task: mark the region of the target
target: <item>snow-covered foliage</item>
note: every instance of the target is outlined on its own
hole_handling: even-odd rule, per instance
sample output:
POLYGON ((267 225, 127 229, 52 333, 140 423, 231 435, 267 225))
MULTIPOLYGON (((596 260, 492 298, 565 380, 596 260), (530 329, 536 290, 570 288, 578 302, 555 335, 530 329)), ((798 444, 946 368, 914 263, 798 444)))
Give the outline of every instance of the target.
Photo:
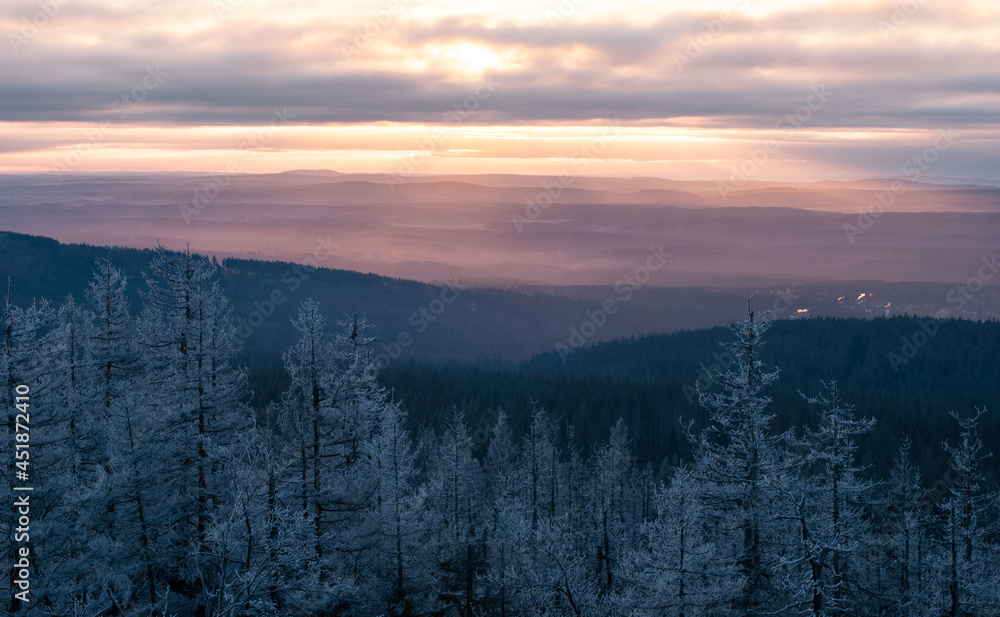
MULTIPOLYGON (((555 410, 535 409, 516 435, 506 414, 498 413, 486 450, 477 452, 467 419, 460 409, 415 441, 408 430, 405 407, 379 384, 371 327, 363 316, 351 315, 330 327, 319 303, 304 300, 291 324, 300 338, 284 355, 288 389, 259 416, 250 409, 246 371, 237 364, 240 343, 213 264, 197 255, 159 250, 150 266, 139 312, 129 305, 127 279, 107 260, 98 261, 82 303, 17 305, 10 297, 3 308, 3 404, 9 412, 4 451, 13 452, 16 385, 31 384, 33 494, 31 540, 33 579, 30 602, 3 600, 10 614, 235 617, 275 615, 607 616, 882 615, 891 617, 1000 614, 997 494, 980 472, 990 452, 976 430, 983 411, 955 415, 960 439, 941 445, 950 468, 946 495, 932 500, 910 457, 910 442, 901 443, 895 467, 883 473, 858 466, 855 439, 874 428, 831 383, 816 382, 821 394, 805 397, 816 412, 808 426, 776 435, 768 392, 777 386, 778 371, 762 366, 760 351, 769 321, 750 310, 722 346, 737 360, 698 394, 709 421, 685 426, 695 457, 657 476, 635 461, 629 429, 620 421, 601 444, 578 444, 555 410)), ((0 497, 13 504, 14 457, 10 457, 0 497)), ((10 515, 0 521, 9 557, 14 549, 10 515)))

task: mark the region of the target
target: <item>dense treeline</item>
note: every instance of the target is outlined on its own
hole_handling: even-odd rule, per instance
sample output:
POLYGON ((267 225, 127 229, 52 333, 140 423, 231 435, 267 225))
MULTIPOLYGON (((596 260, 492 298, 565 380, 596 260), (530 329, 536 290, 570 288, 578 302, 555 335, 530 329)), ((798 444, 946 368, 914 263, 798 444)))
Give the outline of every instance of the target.
MULTIPOLYGON (((574 426, 581 444, 600 441, 622 416, 634 433, 633 450, 642 462, 677 464, 680 459, 690 459, 691 449, 681 430, 682 419, 705 420, 695 387, 709 384, 708 372, 734 361, 716 342, 727 337, 725 327, 601 343, 575 352, 562 361, 557 353, 544 353, 522 363, 477 362, 473 363, 396 363, 383 372, 382 382, 395 391, 409 413, 415 430, 422 423, 434 426, 444 421, 451 405, 462 406, 473 428, 492 422, 498 410, 507 411, 516 435, 526 430, 532 399, 574 426)), ((813 411, 797 392, 814 390, 818 379, 837 380, 845 397, 878 421, 872 432, 858 437, 860 461, 884 469, 892 464, 893 449, 884 447, 909 435, 918 467, 927 475, 940 476, 948 468, 938 445, 943 438, 956 438, 958 429, 949 421, 948 412, 982 406, 1000 410, 1000 321, 976 322, 955 319, 938 322, 938 333, 895 371, 888 355, 897 351, 929 322, 920 318, 895 317, 866 320, 819 318, 800 320, 775 319, 760 353, 765 364, 781 368, 781 386, 769 393, 778 432, 809 423, 813 411)), ((263 354, 254 354, 251 362, 253 386, 263 401, 275 394, 281 364, 263 354)), ((1000 416, 992 414, 983 418, 980 429, 987 443, 1000 443, 1000 416)), ((988 465, 987 476, 1000 481, 1000 467, 995 460, 988 465)))
POLYGON ((290 323, 298 338, 282 357, 288 385, 258 418, 251 407, 246 371, 237 364, 240 338, 213 264, 195 255, 159 250, 147 270, 138 311, 127 301, 130 282, 109 260, 98 260, 83 306, 69 298, 60 305, 6 303, 3 352, 6 453, 30 440, 29 456, 11 458, 0 493, 12 505, 16 487, 30 485, 30 534, 14 536, 12 509, 2 520, 8 559, 27 547, 29 565, 14 567, 6 578, 12 614, 235 616, 268 615, 801 615, 996 615, 998 586, 997 493, 981 472, 989 454, 978 432, 984 410, 965 409, 954 415, 957 437, 940 445, 950 471, 931 488, 913 465, 909 440, 894 445, 894 464, 871 477, 858 461, 858 441, 876 425, 846 400, 837 382, 808 387, 809 420, 794 430, 777 431, 769 397, 779 377, 762 360, 760 340, 770 324, 752 312, 728 333, 725 350, 734 360, 697 387, 701 415, 681 428, 692 458, 660 478, 634 457, 628 427, 620 420, 599 443, 585 444, 557 413, 535 405, 523 433, 515 435, 505 413, 497 413, 483 456, 475 456, 476 433, 456 406, 444 423, 411 436, 400 401, 379 383, 375 341, 364 316, 329 325, 318 302, 305 300, 290 323))
MULTIPOLYGON (((378 353, 388 356, 392 364, 414 360, 474 360, 487 355, 515 361, 563 345, 609 341, 633 335, 704 328, 727 323, 741 312, 746 296, 755 294, 755 305, 774 308, 785 317, 807 307, 812 315, 846 315, 865 317, 884 314, 880 306, 891 299, 894 308, 929 314, 942 306, 953 285, 941 283, 830 282, 802 285, 766 285, 748 289, 705 287, 658 287, 650 285, 635 289, 627 301, 610 286, 482 288, 463 279, 451 281, 466 288, 455 294, 445 286, 335 269, 334 259, 309 260, 302 264, 221 257, 216 276, 229 301, 238 335, 247 351, 282 353, 298 336, 290 324, 300 301, 310 297, 321 303, 328 315, 363 314, 379 329, 378 353), (838 302, 837 296, 863 293, 878 300, 866 306, 838 302), (615 313, 604 320, 597 311, 608 298, 617 299, 615 313), (396 347, 401 336, 411 344, 396 347), (603 323, 595 330, 591 318, 603 323)), ((88 278, 95 258, 110 258, 129 280, 140 280, 154 252, 150 250, 60 243, 50 238, 0 231, 0 274, 17 273, 16 299, 25 304, 40 298, 61 299, 72 293, 78 302, 88 304, 79 287, 88 278)), ((969 315, 996 315, 995 307, 1000 306, 1000 290, 987 285, 968 302, 969 315)), ((132 285, 125 292, 133 306, 141 305, 140 286, 132 285)), ((682 365, 693 373, 708 354, 682 365)), ((650 372, 645 366, 636 375, 650 372)), ((823 357, 810 351, 809 358, 823 357)))
MULTIPOLYGON (((569 335, 567 324, 579 324, 585 312, 600 304, 610 291, 607 287, 577 288, 571 295, 549 289, 507 289, 478 287, 464 280, 452 280, 453 288, 364 273, 330 269, 326 260, 314 260, 304 264, 227 258, 218 263, 217 278, 229 301, 238 335, 248 349, 285 351, 298 336, 290 324, 300 301, 310 298, 320 301, 329 315, 365 314, 380 330, 379 352, 391 360, 406 359, 478 358, 484 350, 507 357, 526 357, 569 335), (410 345, 398 345, 399 335, 409 336, 410 345)), ((33 298, 61 299, 72 293, 81 304, 87 301, 79 295, 79 282, 90 278, 90 268, 96 258, 110 258, 130 280, 140 280, 154 251, 60 243, 48 238, 0 231, 0 273, 18 273, 17 297, 29 301, 33 298)), ((703 327, 727 321, 740 307, 741 291, 701 289, 670 289, 647 287, 638 292, 596 336, 605 340, 636 332, 703 327)), ((138 285, 125 291, 133 306, 141 303, 138 285)))

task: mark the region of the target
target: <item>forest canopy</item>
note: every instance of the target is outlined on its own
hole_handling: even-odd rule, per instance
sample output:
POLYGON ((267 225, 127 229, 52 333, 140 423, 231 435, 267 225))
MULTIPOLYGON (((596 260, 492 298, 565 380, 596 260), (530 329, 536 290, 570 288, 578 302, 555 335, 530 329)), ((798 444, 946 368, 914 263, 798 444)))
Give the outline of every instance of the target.
POLYGON ((9 516, 2 518, 10 556, 22 541, 30 547, 31 592, 15 593, 22 568, 14 567, 7 579, 11 611, 59 615, 569 615, 993 615, 1000 581, 996 486, 984 476, 991 455, 981 436, 985 408, 956 409, 949 421, 955 436, 936 445, 949 467, 940 480, 920 475, 909 438, 890 445, 892 465, 870 470, 859 460, 859 443, 876 428, 876 420, 845 397, 840 383, 817 379, 798 396, 809 410, 801 425, 778 429, 771 393, 782 388, 779 373, 762 352, 773 323, 753 311, 722 333, 721 347, 733 360, 694 385, 700 415, 679 426, 690 456, 663 470, 638 461, 629 427, 619 418, 602 438, 585 444, 555 410, 534 404, 518 432, 502 410, 489 425, 485 452, 476 452, 473 430, 460 406, 415 436, 406 424, 405 402, 381 384, 372 326, 362 314, 330 322, 318 301, 302 300, 290 325, 298 335, 282 357, 285 386, 255 413, 233 314, 212 262, 189 252, 171 253, 156 250, 141 283, 129 280, 110 259, 98 259, 83 302, 5 304, 3 355, 8 453, 30 433, 30 455, 10 460, 1 491, 9 505, 26 481, 32 486, 30 537, 17 540, 9 516), (129 287, 139 286, 140 307, 129 302, 129 287))

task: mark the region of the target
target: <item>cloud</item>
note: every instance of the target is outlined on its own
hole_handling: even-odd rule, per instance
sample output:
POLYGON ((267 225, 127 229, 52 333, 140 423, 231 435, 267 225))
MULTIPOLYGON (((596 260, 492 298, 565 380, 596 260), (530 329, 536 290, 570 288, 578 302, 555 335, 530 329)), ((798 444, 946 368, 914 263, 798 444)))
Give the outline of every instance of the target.
MULTIPOLYGON (((695 12, 669 3, 640 11, 629 1, 579 3, 580 11, 567 16, 526 1, 503 11, 469 11, 447 0, 414 8, 383 1, 334 9, 320 1, 231 0, 220 14, 211 2, 146 0, 142 5, 114 0, 68 0, 27 38, 24 24, 41 6, 35 2, 6 2, 0 10, 0 27, 20 42, 0 41, 0 123, 96 123, 115 113, 115 103, 141 85, 149 67, 159 67, 170 76, 115 122, 122 127, 239 127, 266 124, 276 106, 294 111, 296 125, 397 123, 442 124, 445 113, 467 98, 486 76, 499 83, 495 93, 463 121, 467 125, 585 125, 615 120, 634 126, 679 126, 713 130, 772 130, 776 122, 802 105, 813 87, 821 84, 834 95, 807 123, 811 131, 873 131, 917 134, 952 125, 995 145, 1000 117, 1000 76, 995 68, 1000 10, 987 0, 965 0, 944 6, 922 3, 914 14, 900 14, 892 1, 828 3, 805 9, 795 3, 771 3, 737 11, 738 2, 715 2, 715 8, 695 12)), ((837 144, 836 149, 850 151, 851 144, 837 144)), ((30 147, 26 136, 15 147, 30 147)), ((38 149, 51 145, 39 138, 38 149)))
POLYGON ((615 118, 632 121, 697 117, 734 126, 767 126, 799 104, 810 85, 822 82, 839 95, 815 122, 815 126, 887 126, 926 127, 939 124, 984 124, 998 121, 1000 79, 995 70, 996 36, 970 23, 974 2, 937 15, 926 6, 888 39, 880 35, 878 21, 891 15, 891 5, 793 10, 760 16, 733 14, 724 24, 722 12, 674 12, 646 23, 568 21, 553 27, 540 24, 487 23, 482 14, 449 16, 434 21, 398 19, 369 30, 379 34, 348 59, 342 50, 365 25, 336 23, 336 14, 322 14, 308 21, 272 22, 235 12, 233 21, 191 20, 190 10, 163 11, 166 23, 113 6, 72 3, 1 69, 0 121, 92 121, 105 113, 112 100, 133 87, 148 65, 162 65, 172 77, 129 121, 187 124, 244 124, 266 120, 272 106, 294 106, 301 122, 437 122, 453 102, 466 96, 478 77, 457 69, 440 50, 463 45, 478 45, 505 59, 501 66, 481 68, 503 84, 499 93, 474 121, 488 123, 560 122, 615 118), (676 54, 690 61, 678 68, 676 54))

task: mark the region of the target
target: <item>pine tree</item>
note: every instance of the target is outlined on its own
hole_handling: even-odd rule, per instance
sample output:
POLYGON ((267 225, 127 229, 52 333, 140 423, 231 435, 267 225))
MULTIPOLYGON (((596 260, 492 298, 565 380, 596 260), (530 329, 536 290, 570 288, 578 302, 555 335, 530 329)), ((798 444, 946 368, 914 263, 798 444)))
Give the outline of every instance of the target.
POLYGON ((59 388, 68 426, 69 449, 72 453, 70 473, 79 492, 85 490, 85 486, 93 484, 93 468, 103 451, 100 447, 99 434, 101 423, 93 412, 93 402, 99 393, 93 343, 95 336, 94 315, 86 308, 77 304, 70 295, 59 308, 56 317, 56 330, 53 335, 61 358, 59 365, 62 378, 59 388))
POLYGON ((528 433, 523 440, 524 463, 528 468, 528 479, 530 490, 530 513, 532 530, 538 529, 541 523, 556 516, 560 493, 559 478, 559 449, 557 441, 558 425, 552 420, 548 411, 533 404, 531 420, 528 433))
POLYGON ((856 419, 853 406, 841 400, 837 382, 823 383, 827 393, 814 397, 802 396, 808 403, 819 406, 817 427, 806 429, 803 438, 789 437, 795 455, 791 458, 800 476, 780 490, 793 509, 789 516, 799 530, 800 555, 789 562, 798 567, 789 576, 787 584, 798 604, 814 616, 853 614, 863 610, 868 593, 866 561, 870 559, 869 549, 878 546, 873 541, 865 505, 872 504, 874 484, 862 478, 863 470, 855 462, 856 438, 871 432, 876 422, 872 419, 856 419))
POLYGON ((932 597, 937 594, 934 586, 929 581, 930 554, 932 549, 929 531, 931 525, 930 504, 922 487, 922 476, 912 461, 911 449, 913 443, 905 436, 890 472, 884 502, 885 519, 881 521, 881 533, 878 538, 885 544, 884 559, 873 566, 882 571, 874 574, 886 577, 887 599, 884 610, 890 614, 915 617, 935 614, 933 608, 941 601, 932 597))
POLYGON ((429 607, 428 593, 432 587, 429 569, 419 567, 428 561, 423 549, 426 533, 421 514, 424 508, 425 496, 418 489, 418 470, 415 465, 415 456, 409 435, 404 426, 405 414, 395 402, 389 402, 381 411, 376 432, 362 446, 362 454, 371 461, 378 480, 373 509, 377 530, 378 544, 366 554, 364 575, 370 588, 364 593, 369 599, 381 603, 381 611, 396 616, 417 614, 429 607))
POLYGON ((298 474, 301 480, 300 501, 303 512, 308 514, 313 523, 313 544, 317 563, 322 562, 324 547, 324 470, 324 441, 337 438, 330 434, 335 430, 331 399, 335 396, 336 356, 333 339, 325 330, 325 319, 320 312, 318 303, 310 299, 302 302, 292 324, 300 334, 298 342, 283 356, 285 368, 291 379, 290 387, 283 400, 287 435, 294 441, 298 456, 298 474))
POLYGON ((134 328, 126 296, 127 278, 107 259, 98 259, 94 271, 94 277, 87 290, 86 297, 93 307, 96 318, 96 327, 90 335, 94 361, 98 376, 98 390, 97 395, 106 419, 110 414, 110 409, 115 396, 121 392, 117 387, 125 377, 136 372, 139 355, 134 328))
POLYGON ((290 471, 296 478, 297 488, 295 500, 301 511, 311 522, 311 532, 301 539, 312 547, 319 581, 330 588, 325 600, 315 598, 314 607, 328 600, 335 603, 346 601, 344 588, 338 582, 365 578, 361 568, 364 553, 378 547, 377 526, 373 519, 372 506, 378 486, 378 475, 374 468, 375 461, 362 455, 362 451, 375 435, 380 415, 387 402, 387 394, 377 381, 377 372, 370 348, 372 341, 365 318, 356 316, 340 324, 343 330, 334 336, 329 333, 318 303, 306 299, 291 324, 300 332, 300 338, 284 356, 285 367, 291 379, 290 387, 282 394, 278 422, 285 442, 293 453, 290 471))
POLYGON ((591 459, 592 490, 589 496, 590 505, 588 514, 596 563, 594 582, 602 594, 615 593, 622 584, 616 579, 624 561, 624 557, 634 550, 639 538, 638 533, 643 520, 635 515, 640 513, 639 500, 640 488, 637 484, 638 475, 633 466, 629 437, 623 419, 619 420, 611 430, 608 442, 597 447, 591 459))
POLYGON ((309 610, 313 608, 311 600, 319 591, 312 548, 301 543, 301 539, 314 524, 294 503, 295 482, 279 483, 288 470, 288 461, 280 461, 276 441, 270 431, 255 429, 242 432, 237 441, 222 451, 227 489, 232 497, 232 503, 225 516, 214 519, 208 535, 214 559, 218 564, 220 575, 214 579, 216 587, 211 594, 213 601, 212 615, 263 616, 309 610))
POLYGON ((150 403, 156 397, 143 382, 133 377, 124 381, 108 412, 107 427, 103 433, 109 455, 103 464, 111 471, 105 480, 106 486, 101 502, 114 504, 111 522, 103 528, 103 536, 91 557, 93 565, 103 573, 115 573, 115 578, 98 579, 115 605, 126 606, 131 601, 152 611, 162 600, 162 574, 175 567, 169 560, 176 556, 163 548, 164 527, 170 524, 166 512, 157 508, 164 496, 157 490, 163 480, 164 445, 158 434, 161 429, 156 406, 150 403))
POLYGON ((445 603, 460 607, 463 614, 472 614, 479 601, 477 582, 482 576, 482 565, 477 546, 481 543, 484 526, 482 504, 477 488, 482 484, 482 469, 472 455, 473 441, 463 413, 453 406, 438 444, 434 450, 426 476, 427 503, 433 513, 432 527, 435 538, 437 559, 441 573, 439 599, 445 603))
POLYGON ((227 302, 217 281, 213 280, 214 269, 205 258, 190 253, 170 254, 160 245, 150 266, 151 274, 145 277, 149 288, 144 295, 147 302, 142 327, 154 373, 158 378, 150 383, 162 393, 158 401, 164 439, 162 481, 169 497, 157 505, 166 509, 169 533, 164 538, 172 555, 171 586, 183 588, 183 594, 193 600, 195 617, 205 617, 209 610, 208 590, 213 587, 214 566, 210 561, 211 550, 207 535, 213 517, 224 513, 228 503, 221 479, 221 451, 248 422, 249 411, 246 403, 246 374, 233 366, 239 345, 227 302))
MULTIPOLYGON (((82 453, 85 473, 96 478, 81 505, 90 515, 91 549, 82 552, 81 557, 93 576, 85 595, 96 608, 103 603, 127 604, 130 593, 124 587, 128 574, 110 578, 109 573, 121 570, 121 565, 135 566, 140 561, 132 543, 122 542, 128 531, 136 529, 135 513, 129 505, 136 499, 143 501, 134 486, 136 481, 133 475, 119 476, 119 473, 131 474, 134 462, 129 463, 120 425, 121 414, 135 413, 137 387, 147 393, 141 382, 131 379, 141 373, 141 347, 126 297, 127 279, 108 259, 97 259, 85 296, 93 312, 93 324, 87 330, 90 364, 86 381, 90 387, 87 406, 73 419, 83 424, 90 436, 82 453)), ((147 525, 146 533, 140 535, 147 544, 143 558, 146 565, 151 566, 149 551, 150 532, 147 525)), ((156 589, 150 576, 151 568, 146 568, 147 588, 156 589)), ((136 452, 148 453, 142 444, 134 444, 136 452)))
POLYGON ((348 466, 358 458, 359 445, 373 430, 378 407, 387 399, 387 394, 378 381, 379 366, 373 354, 372 345, 376 337, 371 333, 374 329, 365 316, 355 314, 337 323, 340 329, 335 338, 336 361, 339 374, 336 380, 336 403, 342 420, 344 437, 350 446, 344 457, 348 466))
MULTIPOLYGON (((95 566, 87 548, 94 538, 94 515, 102 511, 90 499, 100 475, 94 472, 98 450, 103 453, 96 431, 98 425, 92 402, 96 393, 90 339, 93 326, 93 315, 69 296, 56 312, 53 328, 48 337, 51 356, 52 389, 59 401, 48 414, 48 425, 42 435, 50 442, 44 450, 57 459, 46 470, 46 489, 58 488, 58 494, 53 501, 52 520, 48 541, 62 549, 59 575, 64 581, 62 591, 54 594, 53 603, 60 604, 71 601, 84 602, 84 595, 78 591, 87 587, 95 566)), ((48 352, 38 350, 43 356, 48 352)))
POLYGON ((771 400, 764 390, 777 380, 777 371, 764 372, 760 358, 761 339, 770 323, 750 309, 748 300, 747 320, 729 327, 735 341, 719 344, 736 359, 727 372, 715 371, 712 382, 720 387, 717 392, 699 390, 699 400, 710 416, 710 425, 696 436, 687 428, 696 455, 692 473, 703 488, 702 499, 709 517, 721 517, 727 536, 718 538, 719 544, 739 547, 732 557, 739 567, 743 588, 734 600, 736 607, 748 614, 764 612, 781 606, 779 590, 776 581, 779 566, 778 551, 786 534, 778 516, 780 507, 776 483, 784 473, 779 439, 770 432, 774 416, 765 409, 771 400))
POLYGON ((632 591, 624 596, 625 607, 635 606, 648 615, 676 615, 680 617, 734 614, 727 601, 739 593, 745 583, 738 572, 736 565, 725 558, 725 551, 713 543, 718 531, 713 520, 703 509, 697 481, 687 467, 680 467, 675 472, 668 485, 657 490, 654 495, 654 517, 642 526, 643 542, 634 551, 629 562, 632 591))
POLYGON ((354 578, 364 575, 358 569, 358 552, 373 547, 376 537, 368 516, 378 485, 378 476, 371 459, 361 455, 364 448, 376 435, 384 411, 390 403, 388 392, 378 383, 378 368, 371 349, 374 338, 370 333, 371 327, 364 316, 356 315, 337 324, 342 328, 334 338, 335 370, 326 380, 333 422, 331 429, 324 439, 322 459, 330 464, 329 483, 325 491, 329 526, 335 533, 335 552, 348 560, 338 563, 339 571, 344 572, 346 567, 354 578))
POLYGON ((529 520, 525 474, 512 437, 506 414, 501 411, 492 430, 484 467, 487 495, 487 520, 484 542, 487 588, 492 592, 489 600, 495 614, 504 617, 513 614, 518 585, 515 573, 522 569, 521 563, 525 555, 524 546, 528 542, 529 520))
POLYGON ((996 502, 996 494, 982 488, 985 481, 981 469, 982 463, 993 455, 986 450, 978 434, 978 424, 986 409, 977 409, 975 414, 965 418, 951 412, 960 427, 959 442, 953 446, 946 442, 942 445, 950 458, 949 463, 956 475, 949 487, 949 495, 939 505, 944 515, 944 534, 943 543, 946 550, 946 565, 948 585, 947 613, 953 617, 971 614, 984 614, 996 609, 996 603, 989 599, 997 597, 989 579, 992 570, 983 567, 993 556, 988 541, 992 531, 984 515, 996 502))

